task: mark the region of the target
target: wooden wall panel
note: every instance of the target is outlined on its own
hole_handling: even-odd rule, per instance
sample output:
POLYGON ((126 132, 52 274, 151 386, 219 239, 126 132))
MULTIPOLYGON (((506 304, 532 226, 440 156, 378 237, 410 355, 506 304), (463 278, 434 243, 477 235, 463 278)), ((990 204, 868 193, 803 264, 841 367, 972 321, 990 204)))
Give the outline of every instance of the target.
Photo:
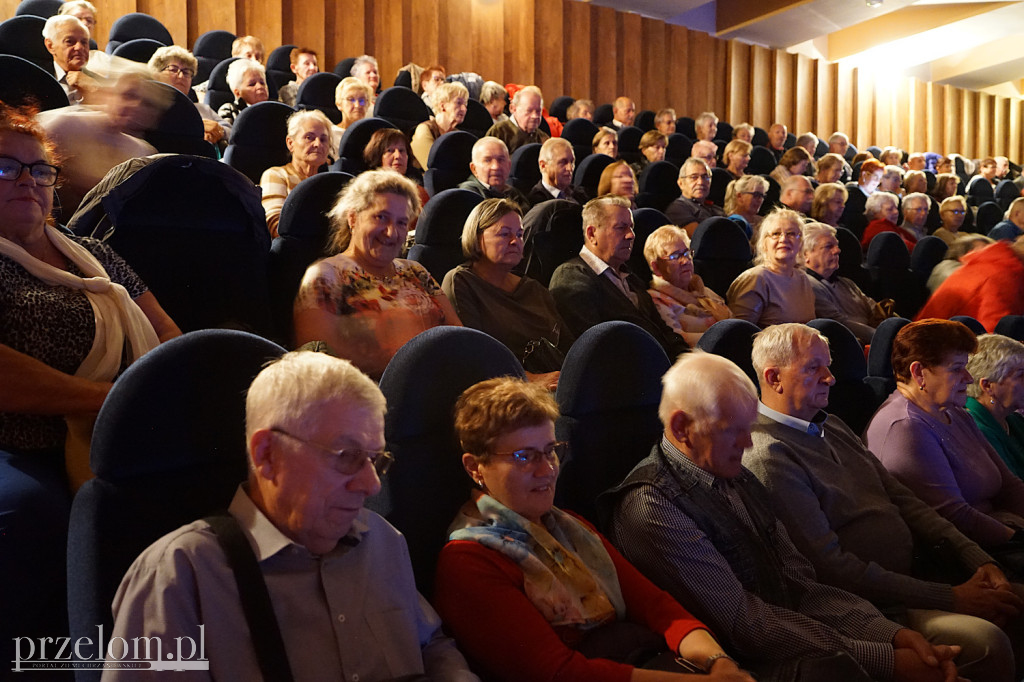
POLYGON ((536 37, 536 47, 535 82, 545 94, 545 102, 548 106, 556 97, 566 93, 570 89, 563 77, 565 69, 559 68, 563 63, 564 24, 563 23, 564 12, 561 2, 539 2, 535 8, 533 33, 536 37))
POLYGON ((504 36, 497 41, 504 43, 504 58, 503 69, 505 74, 515 74, 515 82, 526 85, 535 84, 537 73, 535 62, 535 49, 534 14, 535 0, 505 0, 504 5, 503 26, 504 36))
POLYGON ((640 56, 642 60, 642 69, 637 71, 642 89, 637 100, 638 109, 650 109, 656 112, 669 101, 666 83, 669 76, 669 57, 666 51, 666 23, 644 17, 641 30, 643 51, 640 56))
POLYGON ((333 11, 326 13, 325 34, 327 36, 326 51, 327 58, 322 69, 327 70, 333 69, 334 65, 344 59, 363 55, 368 49, 364 27, 368 23, 368 17, 372 16, 372 8, 367 8, 368 0, 333 0, 333 11))
POLYGON ((1024 133, 1022 133, 1022 112, 1024 112, 1024 101, 1016 100, 1010 100, 1009 104, 1008 119, 1008 129, 1003 139, 1006 144, 1006 153, 1004 154, 1013 158, 1019 162, 1023 158, 1020 153, 1024 139, 1024 133), (1017 156, 1013 156, 1016 152, 1017 156))
POLYGON ((774 91, 772 100, 773 104, 771 120, 766 124, 782 123, 791 131, 795 126, 793 119, 794 104, 798 98, 795 86, 795 59, 793 55, 783 51, 775 51, 774 74, 774 91))
MULTIPOLYGON (((677 116, 681 116, 690 110, 689 44, 691 32, 682 26, 673 25, 669 27, 669 63, 667 67, 669 72, 667 105, 675 108, 677 116)), ((570 1, 569 4, 577 4, 570 1)))
POLYGON ((629 12, 625 13, 619 12, 617 19, 617 42, 620 53, 619 67, 616 76, 615 97, 622 96, 630 97, 641 108, 645 99, 654 101, 654 97, 646 95, 646 85, 642 77, 643 67, 643 51, 651 49, 643 39, 643 18, 638 14, 629 12))
POLYGON ((378 65, 381 87, 386 87, 392 84, 397 70, 406 63, 403 54, 404 41, 400 39, 403 35, 403 2, 373 2, 372 7, 372 45, 371 52, 378 61, 378 65))
POLYGON ((406 41, 410 48, 409 60, 417 63, 425 67, 430 65, 442 63, 442 47, 438 39, 440 32, 440 5, 439 0, 405 0, 408 9, 407 13, 408 19, 407 26, 403 27, 407 37, 406 41))
POLYGON ((815 107, 815 61, 803 55, 795 55, 795 84, 794 93, 795 97, 791 132, 798 136, 806 132, 816 130, 814 117, 815 107))
MULTIPOLYGON (((236 35, 243 35, 248 34, 260 37, 268 52, 277 46, 291 41, 285 39, 285 34, 283 28, 283 0, 235 0, 238 14, 236 35)), ((312 0, 301 3, 303 7, 312 0)))
POLYGON ((751 104, 748 122, 755 126, 767 129, 773 117, 773 94, 772 51, 758 46, 752 46, 751 51, 751 63, 752 67, 750 80, 751 94, 751 104))
POLYGON ((976 143, 977 145, 975 153, 978 157, 993 156, 990 120, 993 113, 993 109, 994 99, 992 95, 985 93, 978 93, 976 120, 976 143))
POLYGON ((818 62, 816 72, 816 93, 815 124, 813 129, 819 137, 827 141, 828 137, 838 129, 836 122, 837 98, 838 65, 824 62, 818 62))
MULTIPOLYGON (((564 79, 566 87, 565 93, 575 98, 593 98, 594 92, 592 74, 593 54, 601 54, 593 49, 593 43, 599 42, 595 37, 592 28, 592 6, 570 0, 563 0, 564 24, 567 28, 567 35, 571 35, 572 39, 563 39, 563 63, 565 67, 564 79)), ((549 93, 552 98, 558 93, 549 93)))
POLYGON ((617 17, 618 13, 614 9, 606 7, 591 6, 592 18, 592 34, 590 63, 591 71, 591 97, 597 106, 613 102, 618 95, 618 76, 621 57, 618 40, 619 36, 617 17))
MULTIPOLYGON (((693 116, 707 110, 715 110, 713 91, 722 89, 725 81, 715 82, 715 71, 713 67, 715 38, 701 32, 689 31, 688 50, 689 58, 687 66, 690 80, 688 107, 676 112, 682 115, 688 115, 693 116)), ((722 112, 720 108, 716 113, 722 112)))
POLYGON ((751 58, 751 47, 738 41, 730 41, 729 62, 729 76, 727 80, 729 86, 727 105, 723 113, 727 120, 734 125, 748 120, 750 116, 751 93, 750 88, 751 58))
POLYGON ((0 0, 0 20, 6 19, 14 16, 17 8, 20 3, 20 0, 0 0))
POLYGON ((161 21, 171 34, 175 44, 192 46, 188 36, 187 5, 187 0, 138 0, 136 11, 146 13, 156 17, 161 17, 161 21))
POLYGON ((835 122, 834 131, 845 132, 852 140, 856 132, 856 113, 858 101, 856 82, 856 70, 842 64, 835 64, 836 79, 835 100, 835 122))
POLYGON ((973 157, 977 155, 978 144, 976 135, 977 127, 978 93, 964 90, 960 90, 962 118, 961 123, 961 154, 968 157, 973 157))

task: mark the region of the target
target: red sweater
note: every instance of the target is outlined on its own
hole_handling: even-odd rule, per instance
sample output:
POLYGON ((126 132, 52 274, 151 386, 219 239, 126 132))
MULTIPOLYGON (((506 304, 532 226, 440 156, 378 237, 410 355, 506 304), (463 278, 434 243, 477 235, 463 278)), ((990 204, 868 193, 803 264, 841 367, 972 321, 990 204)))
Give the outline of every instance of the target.
POLYGON ((968 315, 978 320, 988 332, 993 332, 996 324, 1003 316, 1011 314, 1024 314, 1024 265, 1007 242, 999 241, 978 251, 967 254, 962 260, 963 266, 954 271, 939 287, 914 319, 936 318, 947 319, 955 315, 968 315))
POLYGON ((915 236, 891 222, 882 218, 871 221, 866 227, 861 242, 862 249, 866 253, 869 247, 871 240, 878 234, 885 232, 895 232, 902 238, 909 252, 912 252, 917 240, 915 236))
MULTIPOLYGON (((436 608, 464 654, 491 679, 513 682, 541 682, 557 680, 561 682, 628 682, 633 667, 604 659, 588 659, 568 646, 525 595, 523 572, 516 563, 498 552, 473 541, 451 541, 441 550, 434 601, 436 608)), ((602 535, 602 541, 615 566, 627 611, 625 619, 664 634, 669 650, 676 651, 681 640, 694 629, 707 629, 667 593, 657 588, 612 547, 602 535)))

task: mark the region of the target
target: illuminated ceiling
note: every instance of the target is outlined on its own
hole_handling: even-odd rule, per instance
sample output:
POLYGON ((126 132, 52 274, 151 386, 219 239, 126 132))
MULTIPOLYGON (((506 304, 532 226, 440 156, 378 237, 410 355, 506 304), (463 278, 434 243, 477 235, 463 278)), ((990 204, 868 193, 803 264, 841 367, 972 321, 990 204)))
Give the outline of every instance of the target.
POLYGON ((593 4, 607 6, 623 11, 631 11, 724 38, 805 54, 814 58, 847 62, 862 68, 900 69, 920 79, 1007 96, 1024 97, 1024 0, 884 0, 879 7, 870 7, 862 0, 588 0, 593 4))

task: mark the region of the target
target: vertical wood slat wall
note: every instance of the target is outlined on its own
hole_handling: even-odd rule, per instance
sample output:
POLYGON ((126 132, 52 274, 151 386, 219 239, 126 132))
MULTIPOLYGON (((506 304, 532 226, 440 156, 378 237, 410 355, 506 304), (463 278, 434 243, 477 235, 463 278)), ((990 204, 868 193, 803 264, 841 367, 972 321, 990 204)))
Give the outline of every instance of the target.
MULTIPOLYGON (((104 0, 100 5, 98 35, 106 36, 114 18, 136 10, 154 15, 166 25, 177 43, 190 47, 198 35, 213 28, 260 36, 269 49, 288 42, 316 48, 328 68, 343 58, 370 52, 380 61, 382 82, 389 85, 399 67, 411 61, 424 65, 440 62, 451 72, 472 71, 502 83, 537 83, 549 101, 561 94, 594 99, 599 105, 621 94, 633 97, 641 110, 673 106, 679 115, 692 116, 709 109, 733 124, 746 121, 763 128, 778 120, 798 134, 809 130, 823 137, 838 129, 848 133, 856 146, 894 144, 908 150, 957 151, 969 157, 1002 154, 1016 160, 1024 159, 1024 102, 901 77, 894 78, 734 41, 726 41, 679 26, 573 0, 236 0, 227 3, 198 0, 104 0)), ((19 0, 0 0, 0 17, 12 16, 19 0)))

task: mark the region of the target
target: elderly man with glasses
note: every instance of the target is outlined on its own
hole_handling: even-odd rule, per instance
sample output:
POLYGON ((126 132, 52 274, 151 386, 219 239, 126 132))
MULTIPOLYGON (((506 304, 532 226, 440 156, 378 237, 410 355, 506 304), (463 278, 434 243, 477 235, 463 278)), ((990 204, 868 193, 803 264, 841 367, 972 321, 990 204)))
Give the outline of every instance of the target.
POLYGON ((725 215, 723 210, 708 200, 711 183, 710 167, 703 159, 692 157, 684 162, 679 174, 677 183, 681 191, 681 196, 669 205, 665 212, 671 223, 684 229, 691 238, 697 226, 704 220, 710 217, 725 215))
MULTIPOLYGON (((209 670, 197 679, 268 679, 266 652, 249 635, 275 623, 280 632, 280 653, 273 662, 290 669, 292 680, 344 679, 361 680, 420 679, 477 680, 452 642, 442 632, 440 618, 416 590, 406 542, 382 517, 364 508, 366 498, 377 493, 392 456, 383 450, 385 400, 375 383, 346 360, 302 350, 287 354, 260 372, 247 392, 245 424, 249 464, 248 482, 238 488, 226 515, 197 521, 168 534, 149 547, 131 566, 115 597, 113 638, 157 638, 166 646, 179 637, 197 637, 201 624, 209 670), (242 589, 222 546, 230 536, 241 539, 241 558, 257 565, 257 587, 263 582, 271 616, 263 621, 247 615, 259 590, 242 589)), ((134 670, 106 670, 104 679, 157 679, 159 674, 134 670)))

